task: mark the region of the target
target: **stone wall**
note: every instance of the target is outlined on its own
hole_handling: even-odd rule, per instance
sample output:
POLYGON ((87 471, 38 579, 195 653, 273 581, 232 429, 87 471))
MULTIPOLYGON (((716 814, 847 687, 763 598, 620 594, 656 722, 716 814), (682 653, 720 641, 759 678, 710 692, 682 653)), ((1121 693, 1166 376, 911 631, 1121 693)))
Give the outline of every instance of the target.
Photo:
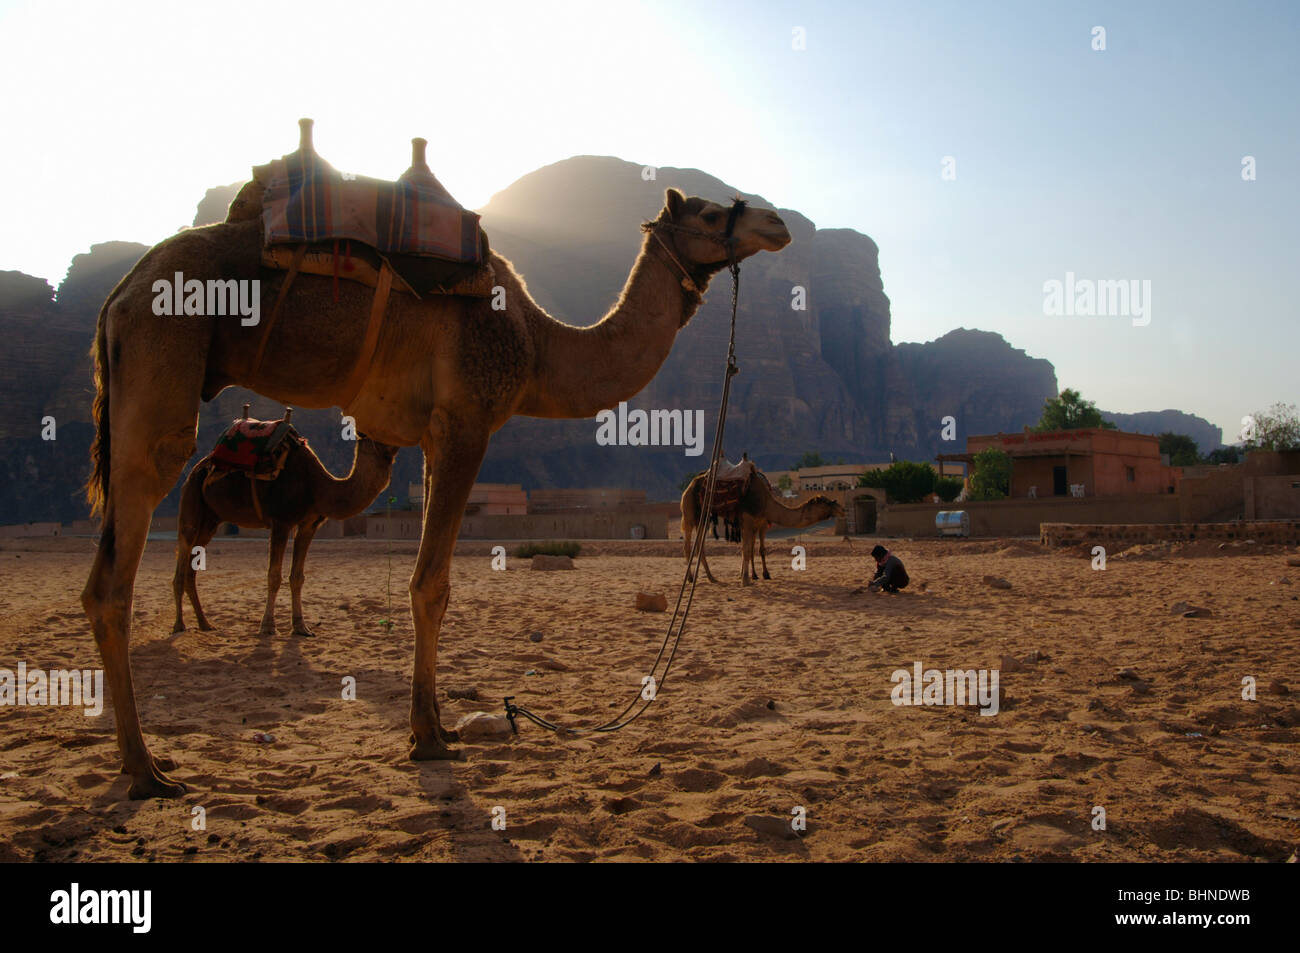
POLYGON ((972 536, 1038 536, 1040 524, 1047 522, 1128 523, 1178 522, 1178 498, 1168 493, 1128 497, 1055 497, 1044 499, 1013 499, 942 504, 891 504, 879 510, 877 531, 880 535, 921 537, 936 536, 935 515, 943 510, 963 510, 970 515, 972 536))
POLYGON ((1244 506, 1246 520, 1300 519, 1300 475, 1288 474, 1275 476, 1253 477, 1244 479, 1244 506))
POLYGON ((1300 520, 1274 520, 1270 521, 1240 521, 1221 523, 1127 524, 1042 523, 1039 542, 1048 546, 1071 546, 1083 543, 1103 543, 1107 542, 1144 543, 1168 541, 1219 540, 1225 541, 1249 539, 1261 544, 1300 544, 1300 520))

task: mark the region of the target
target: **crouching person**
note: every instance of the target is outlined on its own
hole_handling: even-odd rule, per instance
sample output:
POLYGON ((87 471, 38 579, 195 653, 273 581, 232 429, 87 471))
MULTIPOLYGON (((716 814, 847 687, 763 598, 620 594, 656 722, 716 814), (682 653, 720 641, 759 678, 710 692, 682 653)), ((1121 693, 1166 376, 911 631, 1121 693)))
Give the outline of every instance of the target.
POLYGON ((868 586, 870 590, 895 593, 906 587, 910 580, 901 560, 882 546, 876 545, 870 553, 876 562, 876 572, 868 586))

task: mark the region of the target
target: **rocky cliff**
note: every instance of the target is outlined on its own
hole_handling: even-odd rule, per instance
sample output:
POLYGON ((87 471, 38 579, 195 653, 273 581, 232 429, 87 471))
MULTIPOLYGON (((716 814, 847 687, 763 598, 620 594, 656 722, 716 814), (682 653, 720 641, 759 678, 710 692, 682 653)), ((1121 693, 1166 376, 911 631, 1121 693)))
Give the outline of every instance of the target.
MULTIPOLYGON (((744 449, 770 469, 785 467, 807 450, 846 460, 927 459, 954 446, 939 440, 943 417, 955 417, 959 446, 967 434, 1017 429, 1036 420, 1044 400, 1057 391, 1052 364, 1014 349, 997 334, 960 329, 929 343, 894 345, 875 242, 848 229, 819 229, 797 211, 781 209, 795 242, 779 255, 761 254, 744 263, 736 343, 741 372, 734 382, 725 449, 734 458, 744 449)), ((91 391, 88 355, 98 310, 108 292, 146 249, 132 243, 108 242, 75 259, 51 304, 48 283, 15 273, 0 274, 0 328, 9 343, 0 362, 0 524, 84 516, 79 487, 87 469, 91 391), (40 420, 50 414, 58 420, 57 442, 41 440, 40 420)), ((568 159, 524 176, 481 210, 494 247, 516 264, 540 304, 569 323, 593 324, 616 299, 640 245, 639 222, 657 215, 666 186, 724 201, 737 190, 699 170, 660 168, 651 173, 619 159, 587 156, 568 159)), ((682 477, 701 468, 705 458, 687 456, 681 448, 599 446, 595 420, 555 421, 515 418, 494 437, 480 479, 524 483, 526 487, 616 485, 646 489, 653 498, 672 498, 682 477)), ((708 441, 712 437, 726 351, 730 298, 729 277, 722 273, 652 384, 629 402, 633 408, 703 410, 708 441)), ((339 410, 295 410, 295 421, 333 472, 346 472, 352 449, 340 436, 339 410)), ((247 399, 258 416, 277 417, 281 408, 242 390, 228 390, 201 410, 199 444, 205 450, 247 399)), ((218 220, 238 184, 210 189, 198 207, 195 225, 218 220)), ((407 483, 420 480, 419 450, 400 454, 390 492, 405 500, 407 483)), ((758 205, 771 206, 760 196, 744 196, 758 205)), ((161 511, 174 512, 175 492, 161 511)))

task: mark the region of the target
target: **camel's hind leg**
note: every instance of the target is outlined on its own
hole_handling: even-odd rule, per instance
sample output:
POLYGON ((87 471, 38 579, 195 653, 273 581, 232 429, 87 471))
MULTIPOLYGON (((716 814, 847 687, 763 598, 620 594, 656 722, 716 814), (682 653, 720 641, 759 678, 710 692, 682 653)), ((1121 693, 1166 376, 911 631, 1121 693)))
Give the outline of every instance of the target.
POLYGON ((437 648, 440 629, 450 592, 450 561, 465 506, 486 449, 488 428, 479 422, 458 419, 440 410, 434 414, 422 444, 425 460, 426 495, 423 530, 416 566, 410 582, 411 605, 416 641, 410 719, 413 743, 409 753, 410 760, 458 759, 461 754, 447 746, 458 739, 456 733, 442 727, 436 689, 437 648))
POLYGON ((323 517, 299 524, 295 534, 290 579, 292 602, 292 633, 301 636, 314 636, 314 632, 306 624, 303 614, 301 597, 305 576, 305 562, 308 550, 315 534, 324 521, 323 517))
POLYGON ((259 635, 266 637, 275 635, 274 614, 275 601, 282 578, 282 566, 284 553, 287 545, 289 532, 291 528, 290 524, 274 522, 271 528, 267 584, 267 599, 264 614, 259 629, 259 635))
POLYGON ((202 610, 197 591, 194 547, 207 547, 219 525, 214 515, 203 506, 202 487, 205 471, 194 470, 183 487, 178 519, 176 564, 173 581, 173 593, 175 605, 175 622, 172 630, 173 634, 185 631, 182 602, 187 594, 195 613, 198 628, 203 632, 213 629, 202 610))
POLYGON ((769 581, 772 578, 768 570, 766 559, 766 543, 767 529, 765 528, 759 531, 759 552, 763 569, 762 578, 769 581))
MULTIPOLYGON (((109 430, 108 479, 102 531, 95 560, 81 598, 101 654, 113 701, 115 726, 124 772, 132 775, 129 798, 176 797, 184 793, 185 786, 164 774, 165 759, 154 759, 145 743, 139 720, 128 650, 135 580, 154 509, 172 487, 194 449, 200 383, 203 371, 201 354, 195 367, 168 367, 168 389, 157 389, 155 374, 122 375, 121 365, 147 367, 157 353, 156 342, 133 348, 121 340, 120 352, 106 370, 112 388, 107 407, 97 425, 109 430)), ((177 347, 170 356, 184 358, 184 351, 177 347)))

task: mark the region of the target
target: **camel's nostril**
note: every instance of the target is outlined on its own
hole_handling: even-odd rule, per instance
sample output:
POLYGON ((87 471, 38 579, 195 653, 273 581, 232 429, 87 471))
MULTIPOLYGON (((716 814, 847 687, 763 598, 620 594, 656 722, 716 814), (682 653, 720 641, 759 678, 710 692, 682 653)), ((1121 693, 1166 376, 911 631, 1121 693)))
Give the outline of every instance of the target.
POLYGON ((767 211, 767 217, 770 223, 775 225, 784 226, 783 220, 773 211, 767 211))

